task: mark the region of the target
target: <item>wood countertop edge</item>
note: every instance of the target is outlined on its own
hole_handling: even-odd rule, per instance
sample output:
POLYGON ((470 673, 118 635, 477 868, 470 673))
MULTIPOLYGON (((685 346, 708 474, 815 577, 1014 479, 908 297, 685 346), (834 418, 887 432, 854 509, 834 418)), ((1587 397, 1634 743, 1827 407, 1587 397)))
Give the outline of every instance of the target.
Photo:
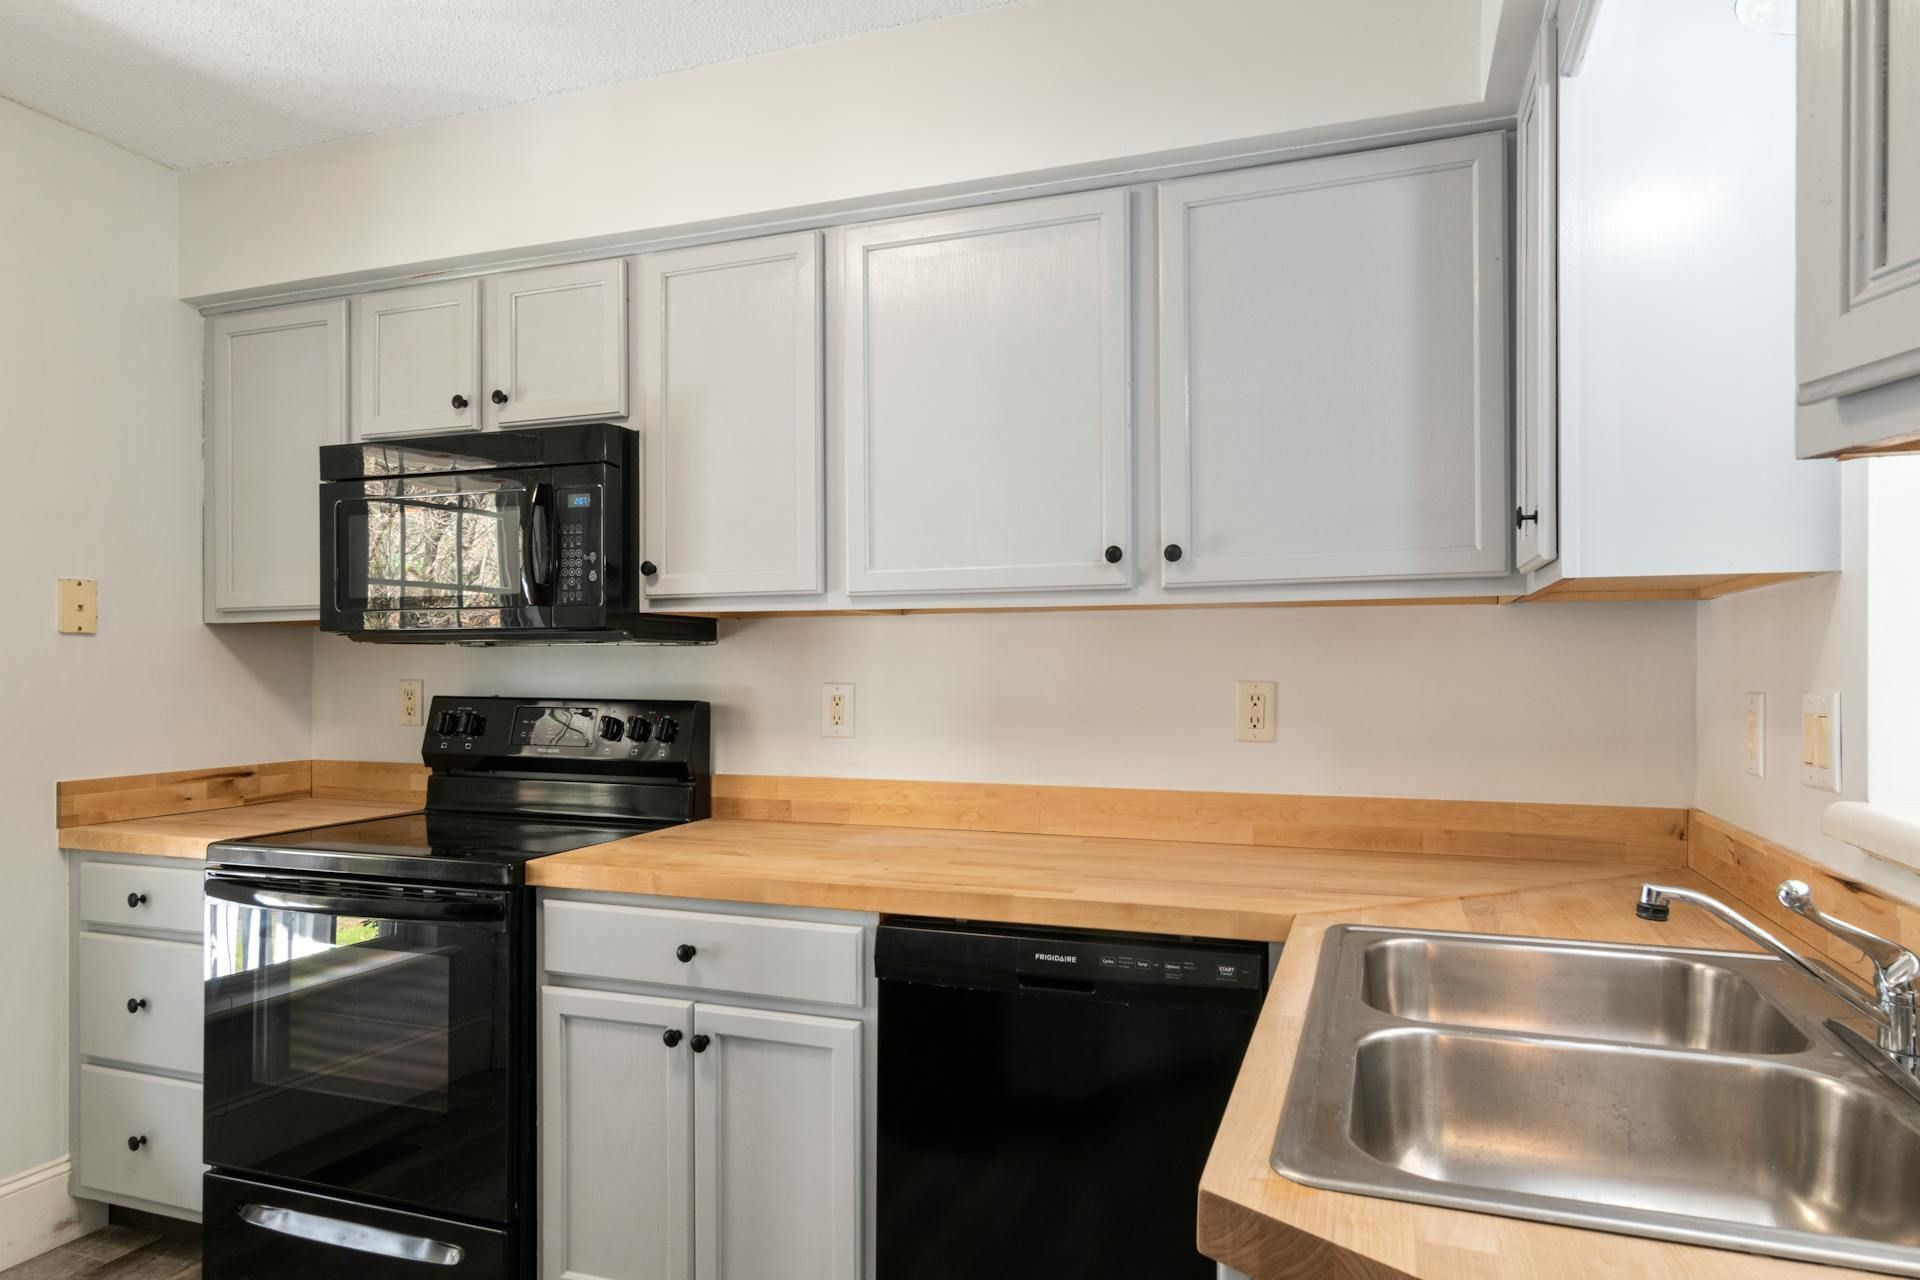
POLYGON ((205 861, 209 845, 218 841, 255 839, 290 830, 392 816, 418 811, 418 804, 368 799, 294 796, 283 799, 218 808, 57 828, 58 848, 64 852, 120 854, 194 861, 205 861))
MULTIPOLYGON (((1640 925, 1630 908, 1645 871, 1507 893, 1400 903, 1369 909, 1301 914, 1280 963, 1198 1189, 1196 1239, 1201 1253, 1256 1280, 1479 1280, 1491 1276, 1661 1280, 1871 1280, 1872 1272, 1313 1188, 1275 1173, 1266 1162, 1278 1126, 1325 932, 1339 924, 1367 924, 1464 932, 1645 942, 1656 927, 1670 945, 1753 951, 1757 948, 1702 913, 1677 913, 1666 926, 1640 925), (1523 927, 1537 905, 1566 925, 1586 914, 1599 923, 1587 929, 1523 927), (1620 907, 1602 920, 1582 898, 1620 907)), ((1728 896, 1726 888, 1690 869, 1661 870, 1665 882, 1728 896)))

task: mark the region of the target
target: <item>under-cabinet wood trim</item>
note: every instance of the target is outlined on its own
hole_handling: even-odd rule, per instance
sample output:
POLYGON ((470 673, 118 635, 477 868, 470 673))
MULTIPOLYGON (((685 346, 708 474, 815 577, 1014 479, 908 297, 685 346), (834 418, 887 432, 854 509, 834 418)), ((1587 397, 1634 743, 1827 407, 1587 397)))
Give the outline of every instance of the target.
POLYGON ((1741 592, 1816 576, 1825 571, 1712 575, 1668 575, 1637 577, 1562 578, 1519 598, 1519 603, 1552 602, 1703 601, 1741 592))

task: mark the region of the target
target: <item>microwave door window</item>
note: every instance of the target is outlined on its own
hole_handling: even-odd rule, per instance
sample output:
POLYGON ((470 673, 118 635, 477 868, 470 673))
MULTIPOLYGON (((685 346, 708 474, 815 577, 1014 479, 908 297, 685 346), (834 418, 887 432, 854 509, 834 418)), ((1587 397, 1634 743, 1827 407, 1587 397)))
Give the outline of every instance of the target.
POLYGON ((367 498, 343 505, 339 514, 340 562, 348 568, 340 580, 342 609, 363 611, 370 629, 442 630, 499 628, 512 620, 512 614, 533 604, 526 557, 537 514, 527 489, 469 477, 438 477, 425 480, 368 483, 368 490, 399 486, 405 491, 389 495, 370 492, 367 498))

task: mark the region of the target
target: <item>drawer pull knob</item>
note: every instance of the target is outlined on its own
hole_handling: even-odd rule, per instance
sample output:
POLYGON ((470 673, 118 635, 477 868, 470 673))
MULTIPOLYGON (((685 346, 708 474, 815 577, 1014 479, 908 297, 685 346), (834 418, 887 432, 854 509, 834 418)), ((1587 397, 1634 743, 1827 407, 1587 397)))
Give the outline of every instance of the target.
POLYGON ((690 1047, 694 1053, 704 1053, 711 1042, 710 1037, 704 1034, 696 1034, 691 1038, 690 1047))
POLYGON ((126 1006, 128 1014, 135 1014, 148 1007, 148 1001, 143 998, 129 998, 126 1002, 126 1006))
POLYGON ((678 1029, 671 1028, 664 1031, 662 1038, 664 1045, 670 1049, 678 1046, 684 1034, 678 1029))
POLYGON ((127 1144, 129 1151, 137 1152, 147 1145, 149 1139, 144 1135, 130 1136, 127 1140, 127 1144))
POLYGON ((127 896, 127 904, 130 909, 140 907, 148 902, 148 897, 145 893, 130 892, 127 896))
POLYGON ((695 957, 698 949, 692 944, 681 944, 676 949, 675 956, 681 963, 690 963, 695 957))
POLYGON ((509 397, 505 392, 499 389, 492 390, 490 398, 495 405, 504 405, 508 403, 509 397))
POLYGON ((468 400, 464 395, 458 394, 454 394, 451 398, 451 406, 456 410, 465 410, 468 406, 468 400))

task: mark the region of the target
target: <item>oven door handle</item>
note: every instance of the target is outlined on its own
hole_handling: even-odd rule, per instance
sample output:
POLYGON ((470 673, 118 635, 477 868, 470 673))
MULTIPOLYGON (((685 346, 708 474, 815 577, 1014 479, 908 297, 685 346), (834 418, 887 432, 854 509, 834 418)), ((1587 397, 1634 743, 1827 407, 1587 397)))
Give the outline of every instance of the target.
POLYGON ((289 1237, 354 1251, 439 1266, 458 1266, 464 1258, 464 1250, 456 1245, 386 1229, 285 1208, 250 1204, 242 1205, 238 1216, 249 1225, 289 1237))
POLYGON ((449 923, 504 924, 508 905, 503 897, 490 896, 473 898, 367 897, 333 893, 315 894, 285 890, 268 883, 210 876, 204 886, 208 898, 264 909, 393 920, 449 923))

